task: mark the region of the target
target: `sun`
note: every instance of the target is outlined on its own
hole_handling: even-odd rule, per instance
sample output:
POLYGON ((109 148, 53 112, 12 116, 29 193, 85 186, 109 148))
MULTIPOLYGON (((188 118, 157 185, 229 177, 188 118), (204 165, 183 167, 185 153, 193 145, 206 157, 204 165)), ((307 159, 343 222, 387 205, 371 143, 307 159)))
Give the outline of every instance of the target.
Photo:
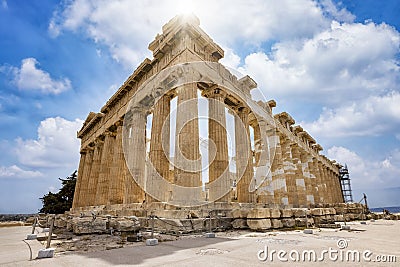
POLYGON ((176 2, 176 7, 178 14, 188 15, 194 13, 195 9, 195 6, 193 1, 189 0, 180 0, 176 2))

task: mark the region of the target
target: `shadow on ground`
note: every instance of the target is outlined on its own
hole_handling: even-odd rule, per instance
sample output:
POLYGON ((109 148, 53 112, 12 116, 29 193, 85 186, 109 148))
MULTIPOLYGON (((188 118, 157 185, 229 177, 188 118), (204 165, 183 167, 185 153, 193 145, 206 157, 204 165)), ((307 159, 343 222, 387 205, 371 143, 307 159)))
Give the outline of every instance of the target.
POLYGON ((195 248, 206 247, 214 244, 232 241, 235 239, 223 238, 211 238, 197 237, 195 238, 191 238, 168 242, 164 242, 160 243, 156 246, 146 246, 144 245, 104 251, 90 252, 91 253, 80 254, 81 256, 100 259, 112 265, 119 265, 123 264, 136 265, 144 264, 148 260, 169 255, 173 255, 183 250, 188 250, 184 257, 177 257, 181 259, 190 258, 196 256, 201 250, 195 248))

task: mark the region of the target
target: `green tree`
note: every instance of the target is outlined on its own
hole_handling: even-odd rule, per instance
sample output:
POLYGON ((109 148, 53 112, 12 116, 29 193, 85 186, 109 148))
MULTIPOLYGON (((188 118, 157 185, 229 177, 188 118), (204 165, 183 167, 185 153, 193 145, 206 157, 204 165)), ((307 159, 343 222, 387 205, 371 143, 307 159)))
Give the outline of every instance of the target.
POLYGON ((69 210, 72 206, 73 199, 75 188, 77 176, 77 172, 76 170, 69 176, 64 179, 58 178, 61 182, 62 186, 58 193, 54 193, 50 192, 39 199, 43 202, 43 206, 40 210, 41 213, 61 214, 69 210))

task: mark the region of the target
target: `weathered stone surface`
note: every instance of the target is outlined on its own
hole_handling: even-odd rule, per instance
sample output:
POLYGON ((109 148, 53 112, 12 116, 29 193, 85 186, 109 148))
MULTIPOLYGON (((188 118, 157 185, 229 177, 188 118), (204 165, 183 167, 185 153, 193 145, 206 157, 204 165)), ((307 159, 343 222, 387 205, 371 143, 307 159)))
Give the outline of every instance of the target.
POLYGON ((283 222, 282 224, 281 220, 277 219, 271 219, 272 228, 276 229, 284 227, 283 226, 283 222))
POLYGON ((334 215, 334 218, 333 218, 335 222, 343 222, 344 220, 344 216, 342 215, 334 215))
POLYGON ((312 226, 313 224, 314 226, 314 219, 312 218, 307 218, 309 219, 303 218, 295 218, 295 225, 298 227, 306 227, 308 223, 308 227, 312 226))
POLYGON ((293 211, 290 209, 282 209, 281 212, 281 217, 284 218, 289 218, 293 216, 293 211))
POLYGON ((115 230, 122 232, 134 231, 138 230, 140 226, 139 221, 132 220, 128 219, 120 218, 116 218, 118 219, 112 219, 110 222, 110 227, 111 227, 115 230))
POLYGON ((292 209, 292 210, 294 217, 298 218, 305 217, 306 215, 306 210, 304 209, 292 209))
POLYGON ((255 230, 267 230, 271 228, 272 227, 270 219, 259 219, 257 220, 247 219, 247 223, 250 229, 255 230))
POLYGON ((247 216, 247 218, 251 218, 249 219, 256 218, 271 218, 271 209, 267 208, 257 208, 250 210, 247 216))
POLYGON ((248 223, 247 225, 247 221, 248 220, 244 219, 238 218, 240 219, 235 219, 232 223, 232 227, 235 229, 244 229, 249 228, 248 223))
POLYGON ((281 221, 283 225, 283 227, 288 228, 293 228, 296 224, 296 223, 295 219, 293 219, 289 218, 291 219, 284 218, 286 219, 282 219, 281 221))
POLYGON ((232 213, 231 214, 233 218, 247 218, 249 213, 249 210, 244 208, 239 208, 241 209, 236 209, 232 210, 232 213))
POLYGON ((281 213, 279 209, 272 209, 271 208, 270 213, 271 218, 279 218, 281 217, 281 213))
POLYGON ((324 215, 324 209, 322 208, 313 208, 315 209, 311 209, 311 214, 314 216, 320 216, 324 215))
POLYGON ((107 229, 106 230, 106 226, 107 220, 105 219, 98 218, 94 220, 91 218, 74 218, 72 224, 73 232, 76 234, 84 234, 101 233, 105 233, 107 229))

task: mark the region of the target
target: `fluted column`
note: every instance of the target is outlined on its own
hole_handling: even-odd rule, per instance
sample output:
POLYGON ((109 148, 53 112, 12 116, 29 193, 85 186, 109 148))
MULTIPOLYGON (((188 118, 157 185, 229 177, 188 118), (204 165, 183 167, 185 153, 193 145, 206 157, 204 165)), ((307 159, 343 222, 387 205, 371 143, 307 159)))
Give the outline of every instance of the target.
MULTIPOLYGON (((199 130, 197 114, 198 114, 197 89, 196 84, 190 84, 188 85, 183 85, 177 89, 178 98, 177 109, 176 122, 175 161, 174 180, 176 185, 187 187, 197 187, 202 185, 200 168, 201 170, 201 162, 199 146, 199 130)), ((196 196, 198 199, 200 196, 196 196)))
POLYGON ((96 196, 96 200, 95 205, 104 205, 109 202, 109 198, 110 178, 111 180, 110 173, 110 167, 113 159, 113 155, 115 140, 115 134, 110 131, 105 131, 104 146, 102 151, 101 162, 99 177, 97 187, 96 196))
POLYGON ((95 205, 96 200, 97 186, 98 183, 101 164, 101 160, 102 152, 104 141, 99 138, 97 138, 94 143, 95 144, 94 148, 93 157, 93 165, 92 170, 90 174, 89 186, 88 187, 88 194, 87 205, 95 205))
MULTIPOLYGON (((156 103, 154 106, 154 110, 153 114, 151 135, 150 150, 149 156, 151 163, 157 172, 165 179, 171 182, 173 182, 169 174, 169 155, 170 125, 169 115, 170 113, 170 103, 171 97, 168 95, 163 95, 156 103), (164 149, 163 146, 163 137, 164 139, 164 149)), ((167 193, 168 188, 157 188, 160 194, 167 193)), ((148 202, 159 201, 149 196, 146 200, 148 202)), ((158 185, 149 184, 149 180, 147 186, 152 186, 156 188, 158 185)))
POLYGON ((83 176, 83 170, 84 168, 86 155, 87 151, 85 149, 80 151, 80 160, 79 164, 78 173, 74 195, 72 208, 80 207, 79 206, 80 204, 79 200, 81 187, 83 176))
POLYGON ((236 172, 238 176, 237 179, 237 198, 238 202, 245 203, 249 203, 254 201, 254 192, 249 192, 249 187, 251 180, 253 176, 253 161, 251 147, 249 127, 248 117, 249 113, 249 109, 245 107, 238 108, 237 115, 239 116, 235 116, 235 135, 236 157, 236 172), (243 173, 242 177, 239 176, 243 173))
POLYGON ((299 205, 297 188, 296 183, 296 166, 293 162, 292 155, 292 142, 288 139, 283 136, 282 140, 281 141, 281 145, 283 161, 283 166, 286 179, 287 192, 288 196, 288 204, 293 206, 294 207, 298 207, 299 205))
POLYGON ((300 207, 304 207, 307 205, 306 194, 306 186, 302 167, 302 163, 300 157, 301 155, 299 147, 296 143, 292 147, 292 158, 293 162, 295 165, 295 172, 296 186, 298 198, 298 203, 300 207))
POLYGON ((88 186, 90 178, 92 168, 93 164, 93 148, 88 146, 85 158, 85 165, 82 174, 82 181, 78 199, 79 201, 78 206, 87 206, 88 204, 88 191, 89 187, 88 186))
POLYGON ((321 161, 318 161, 317 163, 320 176, 320 183, 318 187, 319 187, 319 191, 320 195, 321 203, 328 203, 327 189, 326 178, 323 169, 323 165, 321 161))
POLYGON ((211 187, 209 192, 211 200, 215 200, 227 202, 229 201, 229 194, 227 194, 219 200, 217 196, 221 196, 223 193, 227 193, 226 189, 230 188, 229 165, 226 125, 226 118, 224 100, 224 92, 218 88, 214 88, 204 92, 203 95, 209 99, 208 103, 209 107, 208 112, 208 124, 209 152, 209 156, 215 153, 215 158, 209 158, 209 183, 213 183, 213 186, 211 187))
POLYGON ((311 173, 312 163, 312 156, 305 151, 301 151, 300 157, 302 166, 302 171, 305 184, 305 186, 306 204, 309 206, 315 204, 314 188, 313 184, 315 181, 315 176, 311 173))
POLYGON ((110 182, 109 201, 110 204, 122 204, 124 199, 125 187, 124 180, 125 182, 124 171, 125 159, 122 144, 122 134, 123 128, 122 121, 118 121, 116 124, 117 129, 116 131, 115 144, 112 163, 112 167, 110 169, 110 176, 111 184, 110 182))
POLYGON ((319 188, 320 180, 320 176, 316 161, 316 159, 312 157, 311 161, 309 162, 309 166, 311 177, 312 187, 314 198, 315 203, 321 203, 319 188))
POLYGON ((144 110, 138 108, 133 110, 132 109, 131 117, 129 120, 131 124, 127 129, 130 129, 128 135, 129 135, 127 144, 128 144, 129 155, 127 161, 128 161, 129 171, 125 176, 125 182, 127 187, 126 192, 126 197, 125 201, 128 203, 132 203, 143 202, 145 194, 138 184, 138 183, 145 186, 146 185, 145 176, 146 152, 146 129, 147 115, 144 110))

